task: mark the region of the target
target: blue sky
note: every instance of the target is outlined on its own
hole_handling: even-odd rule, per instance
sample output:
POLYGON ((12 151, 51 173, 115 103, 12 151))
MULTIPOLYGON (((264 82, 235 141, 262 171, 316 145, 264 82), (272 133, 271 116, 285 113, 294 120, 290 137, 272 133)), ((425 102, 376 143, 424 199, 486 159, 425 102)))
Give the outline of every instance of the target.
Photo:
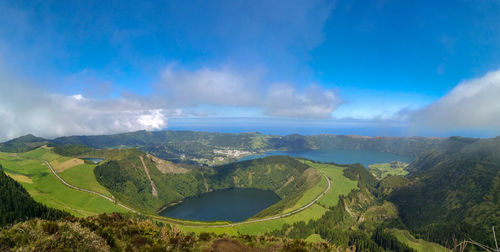
MULTIPOLYGON (((357 128, 374 127, 380 130, 366 130, 366 135, 382 134, 405 135, 445 135, 497 136, 500 124, 500 93, 500 14, 500 1, 384 1, 69 1, 1 1, 0 6, 0 88, 0 116, 6 119, 0 125, 0 139, 31 133, 51 137, 67 134, 98 134, 144 129, 161 129, 196 121, 195 126, 210 125, 219 118, 224 125, 238 124, 242 118, 259 123, 260 128, 281 123, 295 129, 299 124, 311 128, 337 128, 341 125, 363 124, 357 128), (385 130, 396 126, 397 131, 385 130)), ((350 126, 334 132, 348 134, 350 126)), ((363 130, 353 130, 353 134, 363 134, 363 130)))

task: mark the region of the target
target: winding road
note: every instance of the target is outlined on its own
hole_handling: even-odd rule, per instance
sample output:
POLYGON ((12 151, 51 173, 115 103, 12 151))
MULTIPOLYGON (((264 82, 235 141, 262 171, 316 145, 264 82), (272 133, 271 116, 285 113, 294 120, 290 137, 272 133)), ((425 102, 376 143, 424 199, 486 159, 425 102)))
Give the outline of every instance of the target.
MULTIPOLYGON (((253 219, 235 223, 223 224, 206 225, 202 224, 198 225, 191 225, 183 222, 151 215, 147 215, 153 218, 164 221, 189 227, 199 227, 201 228, 206 227, 210 228, 215 227, 232 227, 245 224, 263 222, 282 218, 290 216, 298 213, 310 207, 317 202, 330 190, 331 186, 331 180, 324 174, 320 172, 325 179, 326 179, 328 183, 328 188, 319 195, 312 201, 306 205, 292 211, 288 213, 257 219, 253 219)), ((54 176, 66 186, 72 189, 93 194, 103 198, 112 202, 132 212, 137 213, 141 213, 123 204, 116 201, 116 200, 97 192, 81 188, 70 184, 61 178, 57 173, 49 162, 45 160, 42 161, 47 165, 54 176)))
POLYGON ((89 193, 99 196, 116 204, 119 206, 124 208, 132 212, 137 213, 139 212, 135 210, 122 204, 111 198, 100 193, 93 191, 77 187, 68 183, 59 176, 50 163, 44 160, 43 161, 49 168, 52 173, 66 186, 72 189, 89 193))

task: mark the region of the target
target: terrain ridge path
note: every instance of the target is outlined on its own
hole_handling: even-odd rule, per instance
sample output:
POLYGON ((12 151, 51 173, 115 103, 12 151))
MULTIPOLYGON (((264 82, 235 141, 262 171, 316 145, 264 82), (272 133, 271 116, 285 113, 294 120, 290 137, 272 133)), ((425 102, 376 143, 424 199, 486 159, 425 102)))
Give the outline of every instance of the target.
POLYGON ((156 197, 158 196, 158 192, 155 184, 153 180, 152 180, 148 170, 147 166, 146 166, 142 156, 139 156, 140 159, 145 172, 150 182, 152 189, 152 195, 156 197))

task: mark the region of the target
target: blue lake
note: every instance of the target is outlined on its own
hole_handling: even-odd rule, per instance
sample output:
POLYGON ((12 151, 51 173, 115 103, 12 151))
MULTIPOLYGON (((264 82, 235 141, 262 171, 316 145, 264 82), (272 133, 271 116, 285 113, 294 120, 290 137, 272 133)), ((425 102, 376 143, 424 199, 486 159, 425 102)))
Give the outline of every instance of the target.
MULTIPOLYGON (((233 189, 210 192, 197 197, 186 198, 182 203, 168 208, 161 212, 161 215, 174 218, 203 221, 209 221, 226 220, 236 222, 245 220, 253 216, 268 207, 278 202, 280 199, 274 192, 270 191, 255 189, 239 189, 233 189)), ((369 151, 332 149, 334 150, 316 150, 296 152, 273 151, 258 155, 248 156, 240 160, 247 160, 274 155, 281 155, 306 158, 317 161, 324 162, 334 162, 340 164, 345 164, 360 163, 367 167, 372 164, 377 163, 383 163, 393 161, 399 161, 409 163, 414 159, 388 153, 369 151)))
POLYGON ((274 155, 281 155, 295 157, 301 157, 321 162, 334 162, 338 164, 347 164, 360 163, 366 167, 372 164, 379 163, 384 163, 392 161, 400 161, 405 163, 409 163, 413 161, 413 158, 401 156, 389 153, 381 152, 358 150, 331 149, 329 150, 312 150, 295 152, 283 151, 275 151, 267 152, 262 154, 247 156, 239 160, 246 160, 264 157, 274 155))
POLYGON ((80 158, 83 160, 91 161, 96 164, 104 160, 105 159, 99 158, 80 158))
POLYGON ((173 218, 182 219, 204 221, 212 221, 225 220, 235 222, 243 221, 253 216, 268 207, 278 202, 281 199, 272 191, 249 188, 238 188, 209 192, 197 197, 185 198, 182 203, 168 208, 161 212, 160 215, 173 218))

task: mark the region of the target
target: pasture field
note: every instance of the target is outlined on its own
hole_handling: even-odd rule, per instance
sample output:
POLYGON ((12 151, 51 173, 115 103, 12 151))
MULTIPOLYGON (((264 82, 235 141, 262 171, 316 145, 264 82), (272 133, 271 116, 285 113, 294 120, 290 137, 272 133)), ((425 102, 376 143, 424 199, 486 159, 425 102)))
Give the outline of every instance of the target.
POLYGON ((68 169, 58 173, 60 177, 70 184, 75 186, 93 191, 98 192, 106 196, 113 198, 113 196, 105 187, 98 183, 95 177, 94 172, 95 165, 89 164, 81 164, 68 169))
POLYGON ((421 239, 417 239, 412 235, 410 234, 408 230, 392 229, 390 229, 389 232, 396 237, 399 241, 404 243, 410 247, 418 251, 427 252, 437 252, 450 251, 450 250, 436 243, 429 242, 421 239))
POLYGON ((102 213, 121 212, 126 212, 126 210, 103 198, 87 193, 71 189, 62 184, 50 171, 48 167, 44 164, 42 160, 52 161, 62 157, 51 152, 49 148, 42 147, 35 150, 15 155, 8 153, 0 153, 0 162, 6 172, 23 185, 23 186, 36 201, 53 208, 65 210, 76 216, 88 216, 102 213))
POLYGON ((337 205, 340 195, 346 195, 353 190, 358 189, 357 182, 348 178, 343 175, 343 170, 346 168, 328 164, 323 164, 306 161, 306 164, 316 169, 330 178, 332 185, 330 191, 328 191, 326 195, 319 200, 319 204, 327 208, 337 205))
POLYGON ((391 163, 382 163, 378 164, 374 164, 369 166, 369 171, 373 174, 379 179, 382 179, 390 175, 397 175, 404 176, 408 174, 408 173, 407 169, 406 171, 403 166, 399 167, 393 167, 392 168, 391 163))
POLYGON ((316 243, 324 241, 319 234, 313 234, 311 235, 305 239, 307 242, 316 243))

